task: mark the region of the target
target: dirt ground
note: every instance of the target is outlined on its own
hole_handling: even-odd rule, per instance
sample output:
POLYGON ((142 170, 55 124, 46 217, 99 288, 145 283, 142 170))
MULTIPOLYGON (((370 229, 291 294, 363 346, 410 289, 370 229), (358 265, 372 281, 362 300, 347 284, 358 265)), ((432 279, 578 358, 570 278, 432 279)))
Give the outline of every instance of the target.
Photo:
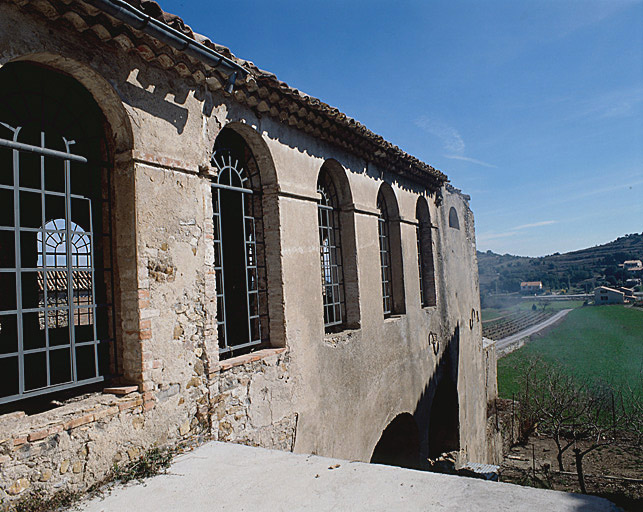
MULTIPOLYGON (((589 453, 583 459, 583 469, 588 493, 609 499, 627 511, 643 511, 643 447, 634 445, 630 440, 621 438, 615 443, 589 453)), ((506 482, 580 493, 573 451, 573 446, 566 451, 563 458, 565 472, 559 472, 556 458, 557 452, 553 439, 535 434, 529 437, 526 443, 513 446, 506 455, 500 470, 500 480, 506 482)), ((583 443, 579 443, 579 448, 583 449, 583 443)))

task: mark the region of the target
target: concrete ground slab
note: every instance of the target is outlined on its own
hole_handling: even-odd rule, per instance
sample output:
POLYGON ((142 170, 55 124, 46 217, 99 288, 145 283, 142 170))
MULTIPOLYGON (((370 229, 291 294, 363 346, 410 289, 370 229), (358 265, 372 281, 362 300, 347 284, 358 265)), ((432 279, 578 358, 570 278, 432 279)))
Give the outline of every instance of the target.
POLYGON ((595 497, 523 487, 514 485, 371 464, 283 452, 232 444, 211 442, 176 458, 168 473, 148 479, 144 482, 115 488, 104 498, 99 497, 80 505, 83 512, 264 511, 448 511, 533 512, 576 511, 580 512, 619 511, 610 501, 595 497))

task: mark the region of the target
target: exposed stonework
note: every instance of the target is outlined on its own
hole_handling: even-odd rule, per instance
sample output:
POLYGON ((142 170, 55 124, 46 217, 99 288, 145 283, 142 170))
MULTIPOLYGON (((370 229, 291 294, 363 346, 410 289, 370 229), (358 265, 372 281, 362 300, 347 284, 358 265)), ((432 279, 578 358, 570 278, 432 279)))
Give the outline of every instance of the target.
POLYGON ((278 353, 272 354, 268 351, 262 354, 247 357, 257 360, 222 371, 211 387, 213 432, 217 440, 291 451, 294 446, 298 414, 292 410, 292 406, 295 384, 289 375, 290 357, 285 351, 278 349, 278 353))

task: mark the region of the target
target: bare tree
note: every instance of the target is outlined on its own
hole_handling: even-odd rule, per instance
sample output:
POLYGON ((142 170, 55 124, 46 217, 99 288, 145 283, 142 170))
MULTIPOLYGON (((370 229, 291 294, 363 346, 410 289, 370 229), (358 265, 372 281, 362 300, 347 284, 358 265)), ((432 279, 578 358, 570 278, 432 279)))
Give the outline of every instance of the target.
POLYGON ((627 402, 624 393, 620 390, 616 390, 612 386, 601 384, 588 389, 585 395, 586 409, 583 415, 579 416, 577 428, 574 434, 575 440, 584 441, 584 448, 575 445, 573 449, 579 484, 582 492, 586 493, 585 481, 583 467, 583 458, 588 454, 614 443, 617 439, 617 435, 630 430, 636 418, 633 417, 633 410, 627 402))
POLYGON ((532 423, 536 425, 539 432, 551 436, 557 447, 557 459, 559 471, 564 471, 563 454, 575 443, 575 428, 579 418, 585 414, 588 404, 585 398, 585 386, 577 383, 571 376, 564 372, 560 366, 548 363, 540 358, 533 358, 529 363, 527 371, 523 374, 525 395, 521 403, 521 411, 524 418, 530 418, 532 423))
POLYGON ((563 454, 572 447, 581 492, 586 493, 586 488, 583 467, 583 460, 586 455, 614 443, 620 434, 630 434, 636 443, 640 443, 643 436, 643 407, 640 391, 631 389, 623 390, 605 383, 597 383, 590 385, 570 376, 562 367, 546 362, 539 358, 533 358, 523 374, 524 397, 521 401, 521 414, 543 434, 551 436, 557 447, 557 458, 559 470, 564 472, 563 454))

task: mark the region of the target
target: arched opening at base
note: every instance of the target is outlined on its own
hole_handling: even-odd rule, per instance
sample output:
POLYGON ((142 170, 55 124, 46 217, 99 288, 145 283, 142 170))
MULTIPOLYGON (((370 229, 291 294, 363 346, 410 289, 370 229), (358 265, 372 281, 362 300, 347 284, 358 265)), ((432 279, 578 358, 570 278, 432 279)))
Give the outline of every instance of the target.
POLYGON ((415 469, 421 466, 419 434, 418 428, 415 420, 411 414, 404 413, 397 416, 386 428, 383 432, 373 452, 370 463, 381 464, 415 469))
POLYGON ((445 378, 438 386, 432 403, 430 416, 429 431, 429 458, 434 459, 445 453, 459 450, 459 406, 457 389, 454 383, 445 378))

